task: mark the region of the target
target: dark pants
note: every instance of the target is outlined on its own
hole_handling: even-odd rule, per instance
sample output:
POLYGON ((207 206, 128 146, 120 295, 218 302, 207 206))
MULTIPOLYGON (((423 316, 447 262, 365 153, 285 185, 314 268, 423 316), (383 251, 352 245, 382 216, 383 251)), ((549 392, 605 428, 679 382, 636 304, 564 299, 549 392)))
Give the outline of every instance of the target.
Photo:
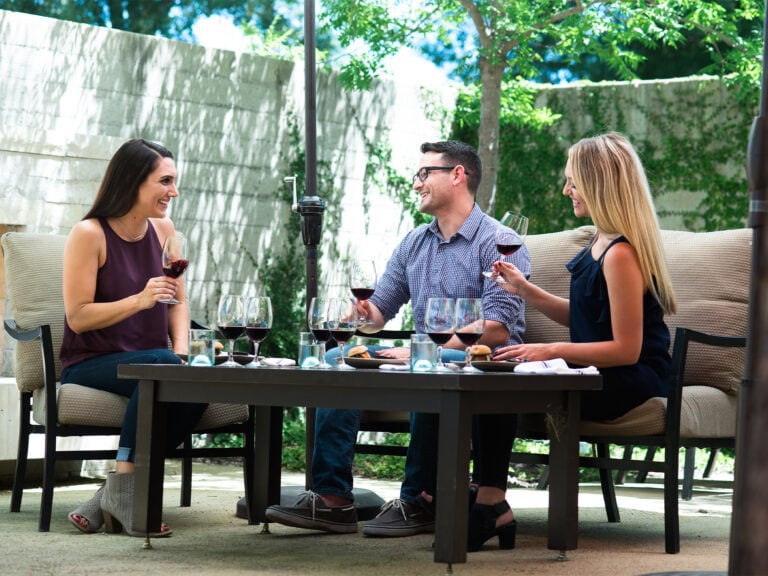
MULTIPOLYGON (((118 379, 116 367, 120 364, 180 364, 181 360, 169 349, 148 350, 116 353, 92 358, 63 369, 61 377, 61 383, 74 383, 84 386, 117 394, 129 398, 121 431, 117 460, 134 462, 136 441, 138 398, 138 381, 130 379, 118 379)), ((167 448, 171 449, 181 444, 194 428, 207 407, 207 404, 179 403, 168 403, 168 413, 167 448)))

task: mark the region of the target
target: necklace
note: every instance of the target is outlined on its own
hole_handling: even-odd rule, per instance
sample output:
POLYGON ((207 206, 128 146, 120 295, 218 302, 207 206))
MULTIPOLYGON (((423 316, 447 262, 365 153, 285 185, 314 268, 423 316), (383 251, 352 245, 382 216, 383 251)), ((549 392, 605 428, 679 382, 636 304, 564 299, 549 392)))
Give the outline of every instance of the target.
POLYGON ((128 240, 132 241, 136 241, 142 239, 145 235, 147 231, 148 224, 145 222, 144 228, 142 232, 136 235, 131 232, 122 220, 122 217, 113 218, 119 225, 124 234, 126 235, 128 240))

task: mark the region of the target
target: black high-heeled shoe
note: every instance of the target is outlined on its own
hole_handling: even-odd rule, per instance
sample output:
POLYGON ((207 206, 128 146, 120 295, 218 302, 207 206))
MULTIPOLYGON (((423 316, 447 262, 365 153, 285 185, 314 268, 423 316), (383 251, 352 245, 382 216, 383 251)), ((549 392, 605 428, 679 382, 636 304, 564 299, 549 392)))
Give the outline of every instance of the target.
POLYGON ((493 505, 484 505, 475 503, 470 510, 468 528, 468 537, 467 552, 479 551, 485 542, 498 535, 500 549, 511 549, 515 547, 516 528, 517 524, 515 519, 496 528, 496 520, 510 509, 508 502, 505 500, 493 505))

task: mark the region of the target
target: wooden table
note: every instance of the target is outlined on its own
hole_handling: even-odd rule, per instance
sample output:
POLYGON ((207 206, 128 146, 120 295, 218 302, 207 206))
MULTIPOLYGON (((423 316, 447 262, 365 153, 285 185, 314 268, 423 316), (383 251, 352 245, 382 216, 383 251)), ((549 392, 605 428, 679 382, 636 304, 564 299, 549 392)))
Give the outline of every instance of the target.
POLYGON ((556 429, 550 440, 550 471, 548 528, 548 548, 562 551, 576 548, 578 521, 578 454, 580 391, 601 389, 602 378, 595 375, 521 375, 509 373, 416 373, 374 370, 311 370, 292 368, 249 369, 168 365, 121 365, 118 376, 140 380, 134 511, 134 528, 140 532, 158 531, 161 523, 164 467, 165 402, 182 401, 250 404, 256 406, 256 456, 252 497, 260 516, 251 521, 264 521, 263 512, 268 505, 279 504, 281 431, 275 424, 281 417, 280 406, 294 406, 436 413, 440 414, 437 491, 435 562, 466 563, 468 492, 467 488, 472 415, 484 413, 551 413, 556 429))

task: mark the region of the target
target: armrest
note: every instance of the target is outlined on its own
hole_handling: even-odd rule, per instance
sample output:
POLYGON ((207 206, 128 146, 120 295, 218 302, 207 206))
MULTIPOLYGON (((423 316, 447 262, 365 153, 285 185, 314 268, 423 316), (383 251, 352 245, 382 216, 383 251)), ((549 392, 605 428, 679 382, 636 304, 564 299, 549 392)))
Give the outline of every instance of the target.
POLYGON ((673 431, 679 442, 680 417, 688 348, 690 343, 695 342, 710 346, 731 348, 740 347, 746 347, 747 339, 743 336, 730 336, 706 333, 685 327, 677 327, 676 331, 672 357, 672 372, 670 376, 670 385, 667 403, 666 424, 667 431, 673 431))
POLYGON ((41 337, 42 335, 40 326, 27 330, 23 330, 18 327, 13 319, 5 319, 4 322, 5 331, 13 338, 18 341, 31 341, 41 337))

